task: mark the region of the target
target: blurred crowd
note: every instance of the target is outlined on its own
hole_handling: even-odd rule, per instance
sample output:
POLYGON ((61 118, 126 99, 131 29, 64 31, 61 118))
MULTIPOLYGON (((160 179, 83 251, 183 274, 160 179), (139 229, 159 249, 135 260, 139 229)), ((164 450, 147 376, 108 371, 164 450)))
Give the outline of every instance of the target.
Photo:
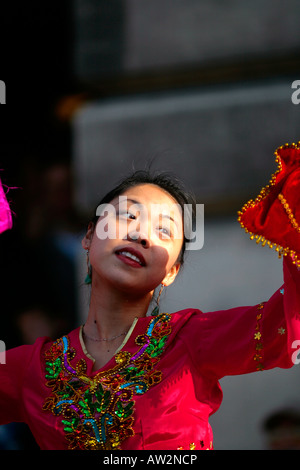
POLYGON ((27 163, 23 173, 24 187, 14 189, 12 209, 14 225, 12 230, 3 233, 0 238, 1 254, 1 274, 2 290, 1 301, 6 313, 2 316, 5 323, 1 328, 3 338, 8 348, 27 343, 32 344, 37 337, 47 335, 51 337, 70 330, 76 323, 78 310, 77 302, 78 282, 76 275, 76 259, 84 226, 74 207, 73 196, 73 182, 72 169, 67 161, 53 161, 47 164, 27 163))
MULTIPOLYGON (((50 161, 26 160, 20 170, 22 186, 11 190, 6 194, 13 213, 13 229, 0 234, 1 317, 0 339, 4 341, 7 349, 24 344, 33 344, 38 337, 45 336, 55 339, 78 326, 78 291, 85 280, 78 277, 78 254, 81 249, 81 242, 86 220, 77 213, 74 203, 73 178, 72 169, 69 160, 53 157, 50 161)), ((0 448, 36 448, 26 425, 0 426, 0 448)), ((5 170, 0 177, 5 177, 5 170)))

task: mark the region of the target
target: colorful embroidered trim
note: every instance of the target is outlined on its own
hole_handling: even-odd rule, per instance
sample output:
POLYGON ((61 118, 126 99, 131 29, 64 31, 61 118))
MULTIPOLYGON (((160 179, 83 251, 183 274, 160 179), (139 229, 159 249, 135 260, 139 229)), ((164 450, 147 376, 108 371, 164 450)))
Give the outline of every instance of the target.
MULTIPOLYGON (((274 248, 277 253, 279 258, 289 255, 292 259, 294 264, 300 269, 300 260, 297 255, 295 251, 287 247, 284 247, 271 241, 266 239, 264 236, 257 234, 253 233, 247 229, 242 221, 242 216, 246 210, 259 204, 262 200, 266 198, 270 192, 273 186, 276 184, 277 176, 282 170, 282 163, 281 158, 279 154, 279 150, 286 148, 300 148, 300 140, 298 144, 292 143, 283 145, 275 151, 275 162, 278 166, 276 171, 271 177, 269 184, 262 188, 258 196, 254 200, 252 199, 247 202, 238 213, 238 221, 243 229, 250 235, 250 239, 255 240, 257 244, 261 243, 263 247, 267 244, 272 250, 274 248)), ((289 217, 291 222, 293 226, 299 234, 298 225, 295 218, 289 217)), ((281 203, 286 203, 286 201, 283 202, 279 193, 278 197, 281 203)))
POLYGON ((255 344, 255 352, 254 359, 257 363, 256 368, 257 371, 261 371, 263 370, 262 357, 262 353, 263 345, 261 341, 262 335, 261 330, 262 310, 264 307, 264 301, 257 306, 257 310, 259 311, 256 316, 256 323, 254 336, 255 344))
POLYGON ((86 375, 86 362, 81 358, 74 367, 71 362, 75 357, 77 351, 70 347, 69 338, 65 336, 54 342, 45 354, 45 371, 46 385, 52 389, 51 395, 44 401, 43 410, 52 412, 54 416, 61 416, 65 434, 69 444, 69 449, 88 450, 112 450, 119 449, 123 441, 134 434, 133 426, 134 422, 134 396, 146 393, 150 388, 161 381, 162 373, 155 368, 163 351, 171 330, 169 323, 171 316, 167 314, 161 314, 151 320, 146 333, 137 337, 135 341, 140 347, 137 352, 131 355, 128 351, 121 351, 115 355, 115 359, 117 364, 114 368, 100 372, 92 378, 86 375))

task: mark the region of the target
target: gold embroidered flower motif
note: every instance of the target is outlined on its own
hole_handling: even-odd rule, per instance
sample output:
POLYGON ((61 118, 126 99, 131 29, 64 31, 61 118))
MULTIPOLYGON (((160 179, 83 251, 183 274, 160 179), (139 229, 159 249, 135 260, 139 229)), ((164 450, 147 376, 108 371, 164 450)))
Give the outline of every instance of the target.
POLYGON ((260 312, 256 315, 256 321, 254 337, 255 343, 255 351, 256 351, 253 358, 256 362, 257 364, 255 369, 259 371, 263 370, 262 359, 263 358, 261 352, 263 348, 263 345, 261 341, 262 335, 261 330, 262 310, 264 307, 264 301, 257 306, 257 310, 260 312))

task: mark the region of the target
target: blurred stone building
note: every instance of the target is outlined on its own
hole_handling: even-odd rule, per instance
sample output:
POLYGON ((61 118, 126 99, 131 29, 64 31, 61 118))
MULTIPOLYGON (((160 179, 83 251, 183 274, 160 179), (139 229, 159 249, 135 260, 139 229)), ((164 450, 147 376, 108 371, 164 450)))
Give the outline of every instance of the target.
MULTIPOLYGON (((72 135, 73 167, 77 185, 76 202, 82 211, 90 211, 110 187, 133 168, 142 168, 150 162, 154 168, 173 172, 181 177, 194 192, 198 201, 205 204, 205 236, 203 250, 190 251, 183 271, 163 299, 163 308, 170 312, 190 306, 206 311, 256 303, 269 298, 282 282, 281 262, 269 249, 258 247, 245 235, 236 221, 236 211, 250 198, 257 195, 261 187, 267 184, 276 169, 274 152, 282 143, 300 141, 300 107, 292 103, 292 81, 299 79, 300 39, 298 31, 300 4, 295 0, 255 0, 251 2, 236 0, 129 0, 108 2, 96 0, 75 0, 74 5, 74 72, 86 93, 72 116, 72 135)), ((267 446, 262 428, 265 416, 298 399, 300 380, 296 366, 294 371, 274 371, 223 379, 224 403, 212 420, 216 449, 261 449, 267 446)), ((83 296, 81 311, 85 314, 87 299, 83 296)))

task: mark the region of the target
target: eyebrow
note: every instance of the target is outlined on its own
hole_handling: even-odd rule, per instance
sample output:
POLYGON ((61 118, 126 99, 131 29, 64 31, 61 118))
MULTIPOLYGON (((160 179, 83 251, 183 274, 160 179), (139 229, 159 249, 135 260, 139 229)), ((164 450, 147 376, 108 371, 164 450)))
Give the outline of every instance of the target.
MULTIPOLYGON (((140 206, 144 206, 145 205, 141 202, 134 199, 128 198, 126 196, 126 201, 132 202, 132 203, 140 206)), ((173 221, 174 224, 178 226, 178 223, 174 218, 167 214, 161 213, 160 216, 164 218, 167 218, 173 221)), ((120 203, 119 198, 118 201, 114 204, 112 205, 119 205, 120 203)))
MULTIPOLYGON (((135 204, 142 205, 140 206, 144 205, 140 202, 136 200, 129 198, 126 197, 126 203, 128 201, 129 201, 135 204)), ((115 202, 117 203, 111 204, 115 206, 120 204, 120 201, 118 197, 118 200, 115 202)), ((125 201, 121 201, 124 202, 125 202, 125 201)))
POLYGON ((136 200, 129 198, 127 198, 127 200, 133 203, 138 205, 143 206, 144 204, 136 200))
POLYGON ((160 214, 161 217, 170 219, 171 220, 177 225, 177 221, 172 217, 166 214, 162 214, 164 213, 160 214))

